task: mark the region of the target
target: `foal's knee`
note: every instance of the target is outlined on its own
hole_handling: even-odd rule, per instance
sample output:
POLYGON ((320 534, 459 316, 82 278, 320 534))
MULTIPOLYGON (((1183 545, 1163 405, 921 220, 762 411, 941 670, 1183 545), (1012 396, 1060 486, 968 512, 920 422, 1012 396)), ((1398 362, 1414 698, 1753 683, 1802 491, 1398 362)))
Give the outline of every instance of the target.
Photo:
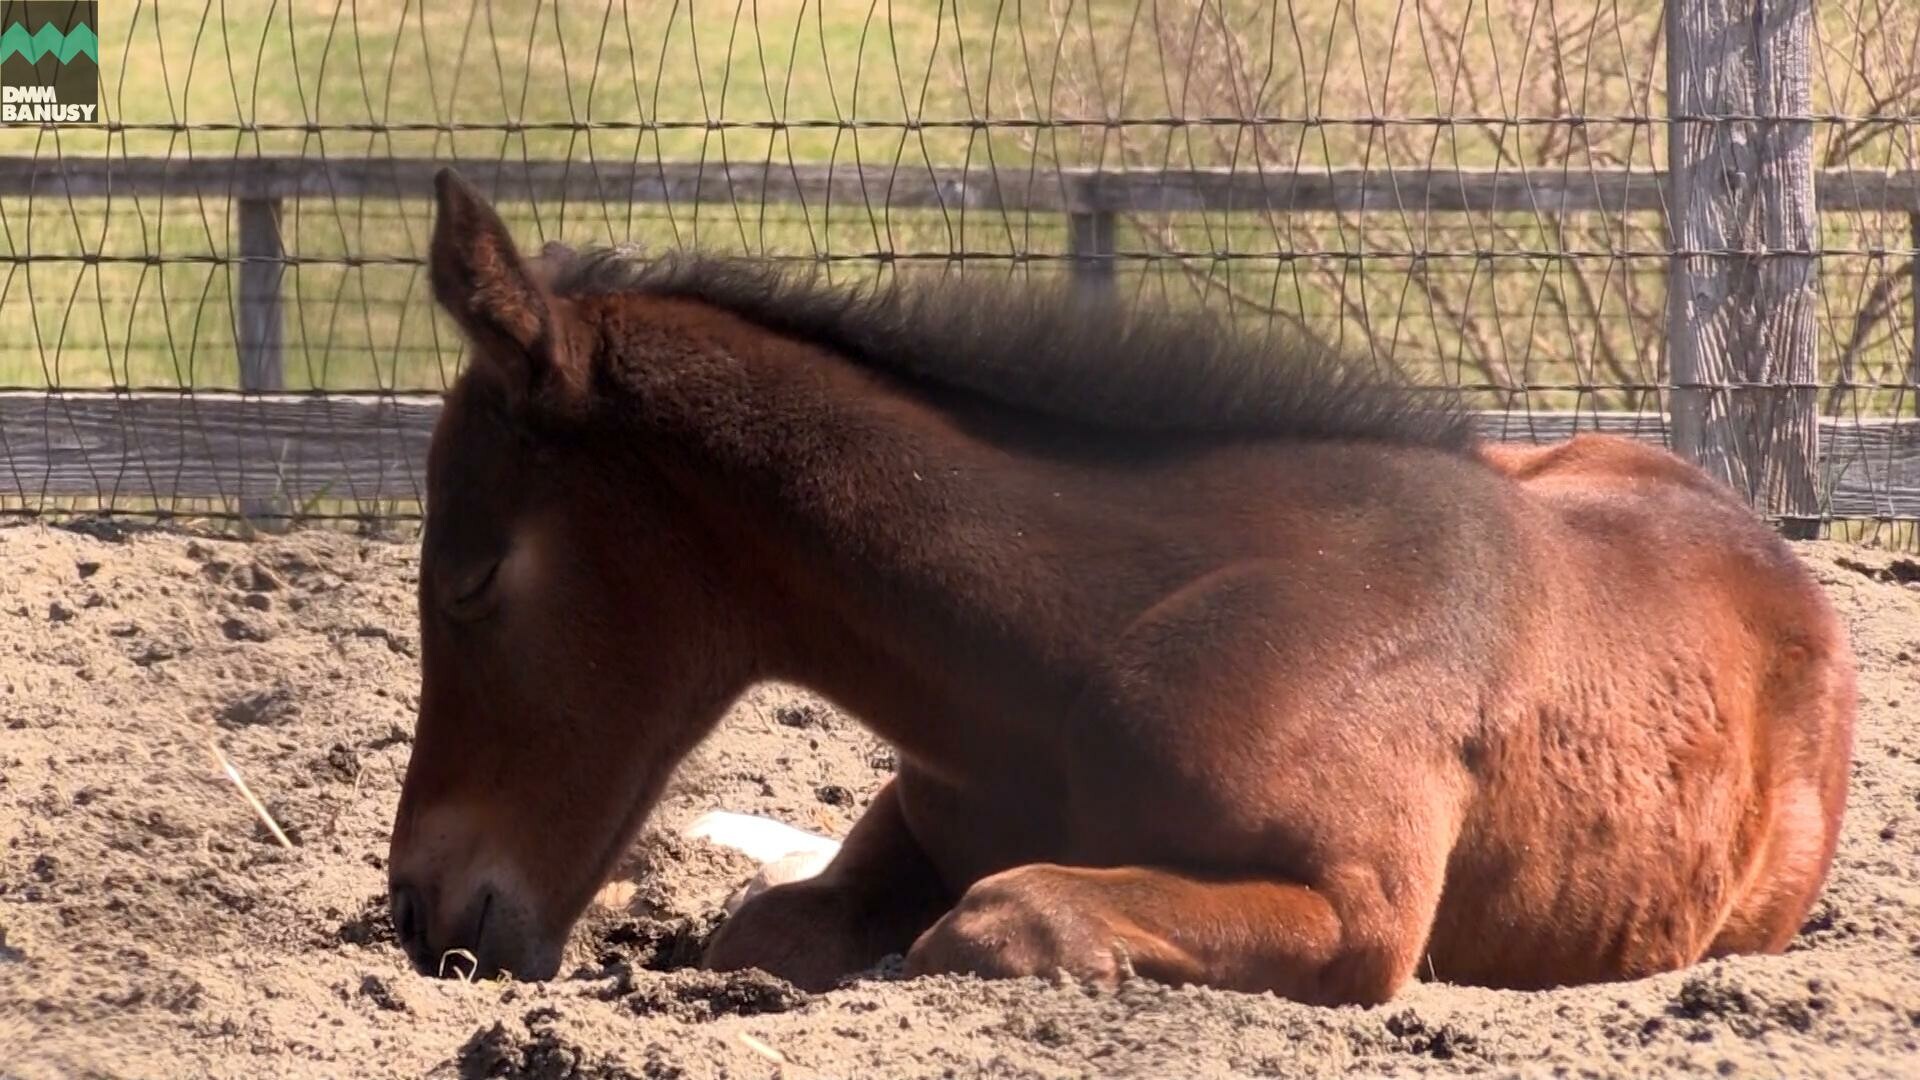
POLYGON ((1084 982, 1114 986, 1130 973, 1125 949, 1114 930, 1100 914, 1072 903, 1068 897, 1047 887, 1045 867, 1021 867, 982 880, 969 889, 951 911, 918 939, 906 957, 907 974, 970 974, 985 978, 1050 977, 1062 971, 1084 982))

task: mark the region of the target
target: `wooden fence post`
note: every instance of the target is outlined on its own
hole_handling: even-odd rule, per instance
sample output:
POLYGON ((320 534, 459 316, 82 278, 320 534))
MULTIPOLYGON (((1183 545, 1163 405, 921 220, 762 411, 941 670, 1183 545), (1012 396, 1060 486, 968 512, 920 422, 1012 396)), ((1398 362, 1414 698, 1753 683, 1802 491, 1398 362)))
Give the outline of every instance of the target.
POLYGON ((1116 286, 1116 270, 1115 261, 1117 216, 1111 211, 1074 211, 1069 214, 1069 250, 1073 258, 1072 271, 1076 289, 1086 294, 1103 296, 1111 293, 1116 286))
MULTIPOLYGON (((251 394, 284 390, 282 282, 285 250, 280 230, 281 200, 269 198, 236 200, 239 264, 235 310, 240 389, 251 394)), ((284 517, 289 507, 283 498, 242 498, 239 512, 250 520, 284 517)), ((278 470, 279 460, 257 462, 258 469, 278 470)))
POLYGON ((1920 213, 1913 213, 1908 216, 1910 243, 1914 250, 1909 272, 1912 290, 1911 329, 1911 344, 1906 380, 1910 387, 1920 388, 1920 213))
POLYGON ((1667 345, 1672 384, 1673 436, 1676 450, 1741 492, 1757 509, 1778 519, 1788 536, 1815 536, 1819 523, 1815 296, 1818 232, 1811 153, 1811 0, 1668 0, 1669 231, 1672 248, 1667 297, 1667 345))
POLYGON ((281 294, 285 252, 280 230, 281 201, 277 199, 242 199, 237 201, 237 218, 240 264, 238 279, 236 339, 239 353, 241 390, 253 392, 270 392, 284 389, 283 359, 283 306, 281 294))

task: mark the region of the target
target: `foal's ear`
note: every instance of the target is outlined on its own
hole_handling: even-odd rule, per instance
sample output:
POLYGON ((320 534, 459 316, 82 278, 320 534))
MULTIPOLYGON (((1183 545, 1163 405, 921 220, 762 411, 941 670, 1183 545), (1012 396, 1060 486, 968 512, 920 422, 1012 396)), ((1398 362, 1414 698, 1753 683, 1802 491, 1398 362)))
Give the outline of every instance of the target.
POLYGON ((436 174, 436 216, 430 250, 430 277, 436 299, 473 339, 475 363, 494 365, 514 389, 530 390, 547 376, 558 361, 554 302, 523 260, 499 216, 472 187, 448 167, 436 174))

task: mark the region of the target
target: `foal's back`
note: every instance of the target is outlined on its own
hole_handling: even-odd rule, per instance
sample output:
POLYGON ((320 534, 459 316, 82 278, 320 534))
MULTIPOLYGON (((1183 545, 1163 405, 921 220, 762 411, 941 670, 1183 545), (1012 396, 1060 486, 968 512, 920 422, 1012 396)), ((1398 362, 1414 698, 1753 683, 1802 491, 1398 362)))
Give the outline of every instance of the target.
POLYGON ((1442 976, 1514 985, 1529 967, 1558 982, 1635 976, 1678 967, 1707 955, 1780 949, 1799 928, 1831 861, 1843 808, 1854 702, 1854 671, 1843 628, 1809 574, 1786 545, 1721 487, 1668 453, 1616 438, 1589 436, 1546 448, 1486 447, 1482 456, 1519 485, 1528 562, 1541 587, 1535 640, 1519 652, 1524 678, 1485 754, 1482 797, 1465 823, 1449 875, 1450 900, 1439 911, 1431 946, 1442 976))

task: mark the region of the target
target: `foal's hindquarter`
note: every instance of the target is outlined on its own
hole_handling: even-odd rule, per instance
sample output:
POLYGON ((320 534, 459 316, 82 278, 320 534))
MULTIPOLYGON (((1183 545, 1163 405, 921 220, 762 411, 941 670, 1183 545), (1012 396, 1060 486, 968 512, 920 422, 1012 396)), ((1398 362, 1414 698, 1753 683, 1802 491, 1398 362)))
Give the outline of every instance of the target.
MULTIPOLYGON (((707 957, 713 967, 759 966, 819 986, 904 948, 910 970, 1117 979, 1126 972, 1326 1002, 1384 1001, 1416 972, 1496 985, 1533 986, 1627 977, 1681 966, 1711 950, 1779 948, 1798 925, 1830 859, 1843 791, 1852 676, 1840 629, 1792 555, 1760 525, 1671 458, 1600 440, 1626 457, 1485 458, 1362 443, 1252 442, 1157 454, 1015 453, 902 399, 856 419, 869 432, 907 424, 926 509, 937 540, 864 543, 868 577, 894 579, 877 593, 849 571, 838 615, 859 627, 783 674, 828 693, 902 747, 903 766, 822 877, 765 892, 730 919, 707 957), (918 613, 879 597, 965 595, 959 610, 918 613)), ((906 503, 868 513, 913 516, 906 503)))
POLYGON ((1514 691, 1467 754, 1478 792, 1456 843, 1426 962, 1442 978, 1530 987, 1630 977, 1676 968, 1708 955, 1781 949, 1797 930, 1831 862, 1844 803, 1854 701, 1854 672, 1844 630, 1809 575, 1785 545, 1706 477, 1662 451, 1590 435, 1549 449, 1489 448, 1484 455, 1519 484, 1543 608, 1532 638, 1506 657, 1514 691))

